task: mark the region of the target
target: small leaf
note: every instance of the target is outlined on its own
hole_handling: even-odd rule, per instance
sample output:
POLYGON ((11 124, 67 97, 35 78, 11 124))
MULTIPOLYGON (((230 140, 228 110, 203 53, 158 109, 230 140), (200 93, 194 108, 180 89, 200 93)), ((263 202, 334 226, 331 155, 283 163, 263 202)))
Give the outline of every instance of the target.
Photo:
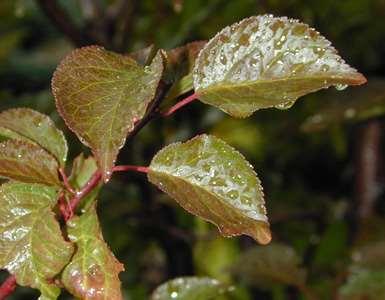
POLYGON ((306 25, 295 20, 284 17, 276 18, 270 15, 264 15, 248 18, 225 28, 206 44, 197 58, 194 71, 194 86, 198 96, 201 101, 219 108, 229 114, 236 117, 246 117, 259 109, 273 107, 284 109, 289 108, 299 97, 333 85, 341 89, 349 85, 358 85, 366 82, 365 77, 345 63, 328 41, 316 31, 306 25))
POLYGON ((12 109, 5 111, 0 114, 0 127, 13 131, 19 135, 31 140, 38 144, 53 155, 58 161, 61 166, 64 166, 67 158, 68 147, 63 133, 57 129, 52 121, 49 117, 38 112, 27 108, 20 108, 18 109, 12 109))
POLYGON ((30 184, 14 182, 10 182, 0 186, 0 268, 4 268, 16 276, 17 283, 21 285, 39 289, 43 295, 39 299, 56 299, 60 292, 60 289, 50 282, 64 267, 68 262, 73 252, 73 248, 72 244, 64 240, 57 221, 51 209, 56 205, 57 197, 57 193, 54 188, 38 184, 30 184))
POLYGON ((151 296, 151 300, 168 300, 172 299, 185 300, 215 300, 219 297, 231 291, 231 288, 224 285, 217 280, 211 278, 205 277, 181 277, 169 281, 163 284, 156 289, 151 296))
POLYGON ((154 98, 157 87, 163 71, 163 55, 160 50, 149 67, 143 67, 137 64, 132 58, 113 53, 96 46, 91 46, 75 50, 61 62, 53 77, 52 87, 58 109, 70 129, 74 131, 83 143, 91 148, 97 160, 105 181, 109 179, 119 150, 124 144, 127 134, 134 128, 134 123, 142 118, 150 101, 154 98))
POLYGON ((217 225, 221 233, 225 236, 233 236, 243 234, 249 235, 262 244, 270 243, 271 237, 265 209, 262 188, 259 180, 251 165, 247 162, 241 154, 221 140, 212 136, 201 135, 185 143, 175 143, 164 148, 154 157, 149 168, 148 179, 173 198, 185 209, 191 213, 211 222, 217 225))
POLYGON ((3 177, 29 183, 41 183, 51 185, 61 186, 58 176, 58 164, 54 157, 52 156, 39 146, 29 143, 17 140, 8 140, 0 144, 0 176, 3 177))
POLYGON ((270 288, 276 284, 294 285, 299 286, 303 285, 305 281, 305 271, 299 267, 301 260, 292 248, 281 244, 273 244, 263 247, 254 247, 243 253, 233 268, 233 273, 248 283, 263 289, 270 288))
POLYGON ((67 223, 68 227, 68 233, 70 240, 76 244, 77 249, 70 263, 64 270, 62 276, 62 280, 66 289, 76 297, 87 300, 94 299, 102 299, 117 300, 122 298, 120 287, 119 273, 124 270, 123 265, 119 263, 109 249, 103 239, 96 212, 95 205, 79 217, 74 217, 67 223))
POLYGON ((348 282, 340 289, 340 300, 376 300, 385 299, 385 270, 377 271, 371 271, 361 270, 349 276, 348 282))

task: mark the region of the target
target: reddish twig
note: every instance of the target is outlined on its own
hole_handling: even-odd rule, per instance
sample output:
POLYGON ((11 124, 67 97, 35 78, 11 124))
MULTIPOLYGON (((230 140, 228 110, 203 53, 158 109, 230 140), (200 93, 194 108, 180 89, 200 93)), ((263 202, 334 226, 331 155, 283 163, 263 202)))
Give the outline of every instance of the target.
POLYGON ((196 98, 198 97, 196 93, 193 93, 193 94, 185 98, 177 103, 169 109, 166 111, 161 113, 161 114, 163 117, 167 117, 171 115, 184 106, 198 99, 196 98))
POLYGON ((148 167, 140 166, 126 165, 122 165, 120 166, 115 166, 113 169, 114 172, 129 171, 134 171, 144 173, 148 173, 148 167))
POLYGON ((2 284, 0 287, 0 300, 6 299, 6 297, 10 295, 14 290, 16 287, 16 279, 14 275, 10 275, 2 284))
POLYGON ((69 192, 74 193, 75 193, 75 191, 72 187, 66 174, 65 175, 65 171, 61 168, 59 168, 59 172, 63 181, 63 183, 65 187, 69 192))

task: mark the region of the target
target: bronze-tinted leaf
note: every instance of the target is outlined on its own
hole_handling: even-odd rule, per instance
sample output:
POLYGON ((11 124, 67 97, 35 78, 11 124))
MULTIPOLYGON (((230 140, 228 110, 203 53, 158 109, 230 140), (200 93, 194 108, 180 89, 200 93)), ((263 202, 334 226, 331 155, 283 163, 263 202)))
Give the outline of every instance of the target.
POLYGON ((104 241, 102 235, 96 212, 95 204, 81 216, 72 218, 68 223, 68 233, 70 240, 76 244, 77 249, 69 265, 64 270, 62 276, 62 280, 67 290, 80 299, 93 300, 117 300, 122 299, 120 287, 119 273, 124 270, 123 265, 118 262, 104 241))
POLYGON ((72 244, 64 240, 58 223, 51 209, 56 205, 57 197, 57 193, 54 188, 38 184, 31 184, 14 182, 10 182, 0 186, 0 268, 4 268, 16 276, 17 283, 24 286, 28 286, 39 289, 42 294, 41 299, 56 299, 61 290, 53 284, 52 280, 64 267, 69 261, 73 252, 73 248, 72 244))
POLYGON ((261 184, 251 165, 247 162, 241 154, 221 140, 212 136, 201 135, 185 143, 175 143, 164 148, 154 157, 149 168, 148 179, 173 198, 184 208, 191 213, 211 222, 217 225, 221 233, 225 236, 233 236, 243 234, 249 235, 259 242, 265 244, 271 241, 271 237, 266 212, 261 184))
POLYGON ((151 296, 151 300, 168 300, 172 299, 185 300, 214 300, 219 299, 218 297, 227 293, 232 290, 232 289, 222 284, 218 280, 206 277, 181 277, 169 281, 163 284, 156 289, 151 296))
POLYGON ((199 99, 206 103, 217 107, 235 117, 246 117, 259 109, 273 107, 284 109, 289 108, 301 96, 333 85, 341 89, 349 85, 358 85, 366 82, 365 77, 345 63, 328 41, 316 31, 305 24, 285 17, 277 18, 270 15, 264 15, 248 18, 225 28, 206 44, 198 56, 194 71, 194 86, 199 99))
POLYGON ((66 161, 68 148, 65 138, 62 132, 56 128, 51 119, 47 116, 31 109, 25 108, 19 108, 17 109, 12 109, 5 111, 0 114, 0 127, 2 127, 12 131, 38 144, 53 155, 58 161, 61 166, 64 166, 66 161))
POLYGON ((61 62, 54 75, 52 87, 58 109, 69 128, 75 132, 84 144, 91 148, 97 160, 105 182, 109 179, 115 160, 120 148, 124 145, 127 133, 133 129, 134 123, 142 118, 148 105, 154 96, 163 71, 163 54, 159 51, 150 66, 142 67, 131 58, 110 52, 96 46, 91 46, 75 50, 61 62))
POLYGON ((29 183, 43 183, 43 184, 60 186, 61 184, 58 177, 58 164, 54 157, 52 156, 39 146, 18 140, 8 140, 0 144, 0 176, 3 177, 29 183))

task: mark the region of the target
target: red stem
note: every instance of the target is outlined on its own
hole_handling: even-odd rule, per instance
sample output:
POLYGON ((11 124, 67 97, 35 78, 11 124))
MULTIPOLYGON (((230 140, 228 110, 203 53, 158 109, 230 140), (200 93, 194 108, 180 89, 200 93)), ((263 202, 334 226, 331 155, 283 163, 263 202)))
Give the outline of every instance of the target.
POLYGON ((148 167, 140 166, 126 165, 122 165, 120 166, 115 166, 113 169, 114 172, 129 171, 133 171, 145 173, 148 173, 148 167))
POLYGON ((171 115, 179 109, 184 106, 188 104, 197 99, 197 97, 198 97, 196 93, 193 93, 193 94, 185 98, 177 103, 169 109, 166 111, 161 113, 161 114, 163 117, 167 117, 171 115))
POLYGON ((59 172, 63 181, 63 183, 65 187, 69 192, 74 193, 75 193, 75 191, 72 187, 66 174, 65 175, 65 171, 61 168, 59 168, 59 172))
POLYGON ((10 275, 2 284, 0 287, 0 300, 6 299, 6 297, 10 295, 14 290, 16 287, 16 279, 14 275, 10 275))

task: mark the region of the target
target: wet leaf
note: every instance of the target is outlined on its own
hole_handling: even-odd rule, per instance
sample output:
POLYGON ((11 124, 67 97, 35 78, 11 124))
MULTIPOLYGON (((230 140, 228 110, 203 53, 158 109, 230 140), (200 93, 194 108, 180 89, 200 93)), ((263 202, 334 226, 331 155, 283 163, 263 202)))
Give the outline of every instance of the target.
POLYGON ((69 128, 75 132, 83 143, 91 148, 98 162, 99 167, 103 174, 104 181, 108 180, 119 150, 124 144, 127 134, 134 128, 134 123, 142 118, 148 105, 154 96, 163 71, 163 54, 159 51, 150 66, 144 67, 137 64, 132 58, 113 53, 96 46, 91 46, 75 50, 61 62, 54 75, 52 87, 58 109, 69 128))
POLYGON ((301 260, 292 248, 281 244, 273 244, 263 247, 254 247, 243 253, 233 268, 233 273, 248 283, 263 289, 270 288, 276 284, 296 285, 297 286, 302 285, 305 281, 305 271, 299 267, 301 260))
POLYGON ((251 165, 247 162, 241 154, 221 140, 212 136, 201 135, 185 143, 175 143, 164 148, 154 157, 149 168, 148 179, 173 198, 185 209, 191 213, 211 222, 217 225, 221 233, 225 236, 233 236, 243 234, 249 235, 262 244, 270 242, 271 236, 267 219, 261 184, 251 165))
POLYGON ((89 210, 79 217, 74 217, 67 223, 68 227, 68 235, 71 241, 76 244, 77 249, 70 263, 64 270, 62 276, 62 280, 66 289, 76 297, 89 300, 94 299, 106 299, 113 300, 122 299, 120 287, 119 273, 124 270, 123 265, 118 262, 104 241, 102 235, 94 204, 89 210))
POLYGON ((200 100, 206 103, 217 107, 235 117, 246 117, 259 109, 273 107, 284 109, 291 107, 298 98, 311 92, 334 85, 340 89, 350 85, 357 85, 365 83, 366 79, 343 61, 328 41, 316 31, 305 24, 285 17, 277 18, 270 15, 264 15, 245 19, 225 28, 209 41, 198 56, 194 70, 194 86, 200 100))
POLYGON ((385 81, 378 79, 370 79, 366 85, 347 92, 342 94, 336 92, 332 93, 327 93, 321 100, 322 106, 318 109, 316 114, 310 116, 306 119, 301 128, 306 132, 314 132, 330 128, 331 126, 340 124, 361 122, 371 118, 375 118, 385 115, 385 81))
POLYGON ((151 296, 151 300, 168 300, 172 299, 185 300, 214 300, 223 295, 227 293, 232 290, 230 288, 222 284, 217 280, 206 277, 181 277, 169 281, 163 284, 156 289, 151 296))
POLYGON ((352 274, 349 278, 347 282, 340 290, 340 300, 374 300, 385 299, 385 271, 383 270, 381 271, 359 271, 352 274))
POLYGON ((41 183, 51 185, 61 186, 58 176, 58 164, 54 157, 52 156, 39 146, 17 140, 8 140, 0 144, 0 176, 3 177, 29 183, 41 183))
POLYGON ((0 267, 6 269, 16 276, 17 283, 21 285, 39 289, 43 295, 39 299, 56 299, 60 292, 60 289, 54 285, 52 280, 64 267, 70 259, 73 252, 73 248, 72 244, 64 240, 57 221, 51 209, 56 205, 57 197, 57 193, 54 188, 38 184, 31 184, 14 182, 10 182, 0 186, 0 267))
POLYGON ((19 135, 31 140, 38 144, 54 156, 58 161, 61 166, 64 166, 66 161, 68 149, 67 143, 63 134, 60 130, 58 130, 50 118, 47 116, 31 109, 25 108, 20 108, 16 109, 12 109, 5 111, 0 114, 0 127, 2 127, 12 131, 19 135))

